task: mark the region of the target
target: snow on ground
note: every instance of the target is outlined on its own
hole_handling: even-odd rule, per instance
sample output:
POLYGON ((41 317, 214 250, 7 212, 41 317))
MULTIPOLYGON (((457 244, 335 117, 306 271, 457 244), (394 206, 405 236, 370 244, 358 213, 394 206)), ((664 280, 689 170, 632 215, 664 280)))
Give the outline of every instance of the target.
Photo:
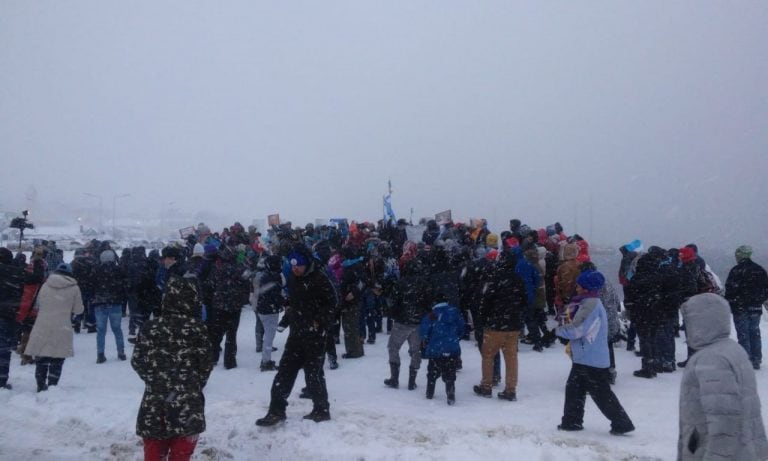
MULTIPOLYGON (((426 360, 422 365, 416 391, 408 391, 402 385, 407 379, 407 354, 405 345, 401 351, 401 389, 393 390, 382 385, 389 372, 385 335, 380 335, 375 345, 368 345, 363 359, 341 360, 339 370, 326 370, 333 420, 319 424, 301 419, 311 408, 311 402, 297 398, 304 377, 300 373, 289 404, 287 422, 274 428, 257 428, 253 422, 266 413, 274 372, 259 372, 260 354, 255 354, 254 312, 244 310, 239 331, 238 369, 226 370, 217 365, 205 390, 208 429, 201 437, 194 459, 276 459, 361 460, 430 459, 622 460, 675 459, 677 435, 680 370, 649 381, 631 376, 641 360, 623 349, 616 349, 618 377, 614 390, 638 429, 634 433, 618 437, 609 435, 609 423, 590 400, 587 405, 584 431, 576 433, 557 432, 564 399, 564 387, 571 363, 559 343, 540 354, 521 344, 518 402, 476 397, 471 389, 480 379, 480 357, 474 342, 462 341, 464 369, 458 373, 456 406, 446 406, 444 387, 439 381, 434 401, 424 399, 426 360)), ((66 360, 60 385, 40 394, 35 392, 34 366, 19 366, 19 358, 14 353, 11 374, 12 391, 0 391, 3 425, 0 435, 0 459, 69 460, 97 459, 142 460, 142 446, 133 429, 144 386, 127 362, 118 362, 111 330, 107 335, 107 363, 96 365, 95 334, 75 335, 75 357, 66 360)), ((280 356, 287 334, 278 333, 276 359, 280 356)), ((758 372, 759 389, 766 388, 765 370, 758 372)), ((682 339, 678 341, 678 359, 684 359, 685 349, 682 339)), ((127 318, 122 327, 127 334, 127 318)))

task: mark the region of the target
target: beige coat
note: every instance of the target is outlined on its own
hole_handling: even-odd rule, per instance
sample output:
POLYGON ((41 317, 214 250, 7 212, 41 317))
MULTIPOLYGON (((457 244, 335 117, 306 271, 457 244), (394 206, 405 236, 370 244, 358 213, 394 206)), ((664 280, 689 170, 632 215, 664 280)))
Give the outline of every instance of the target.
POLYGON ((73 334, 71 318, 72 314, 81 314, 83 310, 81 292, 74 278, 57 273, 52 273, 42 287, 38 295, 36 304, 38 314, 24 354, 40 357, 65 358, 74 356, 73 343, 73 334))

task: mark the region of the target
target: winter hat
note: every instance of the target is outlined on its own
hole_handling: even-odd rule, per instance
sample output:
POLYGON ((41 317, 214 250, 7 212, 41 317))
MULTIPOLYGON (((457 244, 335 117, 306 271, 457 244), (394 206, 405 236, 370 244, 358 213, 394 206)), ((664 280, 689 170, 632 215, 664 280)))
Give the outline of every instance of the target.
POLYGON ((110 250, 105 250, 100 253, 100 257, 99 258, 101 263, 108 263, 115 262, 116 258, 114 251, 110 250))
POLYGON ((735 254, 737 261, 741 261, 746 259, 750 259, 753 251, 752 247, 747 245, 742 245, 736 249, 735 254))
POLYGON ((696 260, 696 255, 695 251, 691 248, 687 247, 679 248, 679 258, 682 263, 687 263, 692 262, 696 260))
POLYGON ((208 243, 203 247, 205 256, 210 257, 214 255, 218 252, 218 249, 216 245, 211 243, 208 243))
POLYGON ((580 274, 575 282, 585 290, 590 292, 594 292, 598 291, 602 288, 605 283, 605 278, 600 272, 596 271, 585 271, 580 274))
POLYGON ((631 242, 625 245, 624 246, 625 249, 630 252, 634 252, 641 251, 643 248, 642 242, 638 239, 636 239, 631 242))
POLYGON ((194 247, 193 248, 192 257, 200 257, 204 256, 205 252, 204 246, 199 243, 195 243, 194 247))
POLYGON ((161 256, 163 258, 173 258, 178 260, 181 259, 181 252, 179 248, 171 246, 166 246, 166 247, 162 249, 161 256))
POLYGON ((489 233, 486 237, 486 246, 494 248, 498 248, 499 239, 498 235, 493 233, 489 233))
POLYGON ((68 275, 72 275, 72 270, 71 265, 63 262, 56 267, 56 272, 59 272, 64 273, 68 275))
POLYGON ((305 255, 301 254, 302 253, 292 251, 288 256, 288 259, 292 267, 293 266, 307 266, 309 262, 305 255))

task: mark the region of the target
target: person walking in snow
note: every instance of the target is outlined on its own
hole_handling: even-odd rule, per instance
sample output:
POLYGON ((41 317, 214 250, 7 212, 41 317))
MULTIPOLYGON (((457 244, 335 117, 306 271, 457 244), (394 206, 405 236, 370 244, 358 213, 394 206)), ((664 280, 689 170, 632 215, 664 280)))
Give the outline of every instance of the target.
POLYGON ((146 386, 137 418, 136 433, 143 438, 145 460, 189 460, 196 446, 199 434, 205 431, 205 400, 203 392, 213 366, 210 360, 211 348, 205 324, 198 318, 200 305, 195 279, 190 277, 172 277, 167 282, 162 305, 163 315, 146 322, 139 333, 130 363, 146 386))
POLYGON ((763 267, 752 261, 752 248, 745 245, 739 247, 735 253, 737 264, 729 273, 726 283, 725 297, 730 305, 739 343, 746 351, 754 368, 759 370, 762 360, 762 350, 760 330, 760 321, 764 302, 768 299, 768 275, 763 267))
POLYGON ((35 375, 38 392, 47 390, 49 386, 54 386, 58 384, 65 359, 74 356, 73 338, 74 334, 71 321, 72 315, 79 315, 84 311, 80 290, 76 280, 73 276, 71 266, 65 263, 61 263, 45 282, 39 292, 36 300, 37 318, 30 334, 30 338, 24 353, 36 357, 36 368, 35 375))
POLYGON ((313 402, 313 410, 303 418, 318 422, 330 420, 328 396, 323 369, 326 346, 326 339, 333 321, 337 299, 333 285, 322 265, 305 245, 299 243, 295 245, 287 256, 292 268, 287 281, 289 307, 285 315, 290 330, 271 390, 271 399, 267 415, 255 422, 259 426, 272 426, 286 419, 287 398, 293 388, 298 373, 303 367, 308 390, 313 402))
POLYGON ((608 339, 608 324, 607 315, 598 294, 605 282, 604 276, 598 271, 585 271, 578 276, 576 282, 577 295, 572 298, 564 313, 565 323, 556 329, 556 336, 569 340, 570 350, 572 358, 572 367, 566 385, 564 411, 559 430, 570 431, 578 431, 583 429, 583 418, 587 392, 600 410, 611 422, 610 434, 619 435, 634 431, 634 425, 610 387, 608 339))
POLYGON ((18 312, 24 286, 25 274, 23 269, 13 264, 13 253, 5 247, 0 247, 0 389, 12 389, 8 383, 11 357, 11 350, 16 346, 16 322, 15 318, 18 312))
POLYGON ((437 380, 440 376, 445 384, 448 405, 455 405, 455 387, 456 373, 461 354, 460 339, 464 332, 464 322, 463 317, 458 309, 447 302, 448 298, 445 294, 439 293, 434 297, 437 303, 423 319, 419 327, 419 333, 423 347, 422 357, 428 358, 426 399, 433 399, 437 380))

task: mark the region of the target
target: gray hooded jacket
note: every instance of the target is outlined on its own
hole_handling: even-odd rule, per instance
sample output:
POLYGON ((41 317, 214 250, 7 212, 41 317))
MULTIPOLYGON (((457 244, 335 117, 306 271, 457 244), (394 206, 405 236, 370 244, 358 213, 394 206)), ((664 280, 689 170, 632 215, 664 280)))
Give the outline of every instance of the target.
POLYGON ((747 355, 741 346, 730 338, 731 313, 727 301, 716 294, 706 293, 691 297, 681 308, 689 346, 697 351, 688 362, 681 381, 679 422, 678 460, 768 460, 768 445, 761 415, 761 404, 758 396, 754 371, 747 355))

